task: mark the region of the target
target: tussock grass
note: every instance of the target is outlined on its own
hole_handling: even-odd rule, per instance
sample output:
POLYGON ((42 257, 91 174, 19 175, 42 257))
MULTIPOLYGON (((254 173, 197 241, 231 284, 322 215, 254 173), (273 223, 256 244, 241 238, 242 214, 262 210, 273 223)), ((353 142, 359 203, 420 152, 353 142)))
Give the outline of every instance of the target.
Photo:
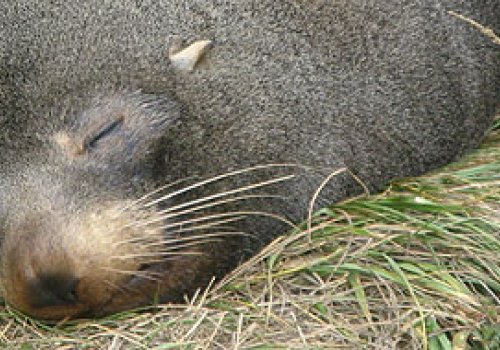
POLYGON ((248 349, 295 348, 382 349, 429 349, 433 350, 500 349, 500 120, 497 120, 482 148, 456 163, 425 176, 392 183, 382 194, 347 201, 317 212, 309 225, 305 224, 301 230, 279 238, 257 256, 206 292, 202 291, 185 306, 161 306, 123 313, 103 319, 49 326, 21 315, 6 306, 0 310, 0 342, 7 349, 101 349, 184 349, 243 348, 248 349))

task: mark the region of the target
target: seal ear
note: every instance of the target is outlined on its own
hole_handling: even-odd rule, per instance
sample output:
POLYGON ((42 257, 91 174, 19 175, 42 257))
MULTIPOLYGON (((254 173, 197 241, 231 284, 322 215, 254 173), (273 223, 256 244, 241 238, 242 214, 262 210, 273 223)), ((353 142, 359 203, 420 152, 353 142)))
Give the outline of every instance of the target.
POLYGON ((173 42, 169 49, 168 56, 171 64, 174 69, 178 71, 185 72, 192 72, 197 64, 203 57, 207 51, 213 47, 213 42, 210 40, 202 40, 196 41, 190 45, 185 48, 181 49, 181 43, 179 38, 174 38, 173 42))
POLYGON ((145 94, 138 92, 130 93, 124 92, 94 98, 89 107, 80 112, 76 113, 74 123, 71 127, 55 134, 54 140, 59 149, 68 157, 75 160, 82 159, 90 160, 101 163, 111 163, 117 165, 130 162, 135 163, 154 152, 153 146, 167 131, 170 126, 177 120, 180 114, 177 103, 172 99, 145 94))

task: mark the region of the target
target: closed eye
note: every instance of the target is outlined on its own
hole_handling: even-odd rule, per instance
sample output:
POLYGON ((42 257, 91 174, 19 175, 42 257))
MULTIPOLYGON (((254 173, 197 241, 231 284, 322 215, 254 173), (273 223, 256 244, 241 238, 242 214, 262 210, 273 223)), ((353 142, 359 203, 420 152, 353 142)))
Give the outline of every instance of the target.
POLYGON ((109 122, 96 129, 94 132, 89 134, 85 139, 83 143, 84 149, 89 149, 94 148, 99 141, 104 138, 113 133, 115 133, 120 129, 124 122, 124 118, 125 117, 121 116, 116 119, 109 122))

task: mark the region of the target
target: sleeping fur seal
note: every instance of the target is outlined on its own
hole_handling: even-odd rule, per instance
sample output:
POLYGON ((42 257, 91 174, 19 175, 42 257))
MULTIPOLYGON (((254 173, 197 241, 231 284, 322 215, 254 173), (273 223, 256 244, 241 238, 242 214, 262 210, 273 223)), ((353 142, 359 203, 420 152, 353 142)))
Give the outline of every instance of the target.
POLYGON ((241 263, 293 222, 303 220, 312 197, 322 188, 315 204, 320 207, 366 190, 377 191, 391 179, 417 175, 452 161, 479 143, 498 109, 500 93, 500 46, 475 26, 452 14, 459 14, 498 33, 500 29, 500 7, 497 0, 464 1, 454 0, 393 1, 341 0, 277 1, 273 0, 193 1, 28 1, 0 3, 0 216, 1 248, 0 277, 2 297, 10 304, 33 317, 50 320, 104 315, 155 301, 178 301, 241 263))

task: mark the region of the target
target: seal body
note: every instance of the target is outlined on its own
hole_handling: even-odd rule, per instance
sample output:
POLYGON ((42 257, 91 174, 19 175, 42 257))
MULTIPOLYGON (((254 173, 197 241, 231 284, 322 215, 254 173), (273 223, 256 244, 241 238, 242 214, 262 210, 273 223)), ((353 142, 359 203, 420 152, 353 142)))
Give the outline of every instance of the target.
POLYGON ((472 22, 500 32, 500 7, 497 1, 317 1, 92 1, 29 1, 0 4, 0 187, 1 277, 2 293, 7 302, 33 316, 45 319, 101 315, 157 301, 177 301, 230 270, 283 230, 287 223, 304 219, 312 197, 321 189, 315 205, 322 206, 362 191, 380 189, 390 179, 419 174, 452 161, 479 143, 500 105, 500 47, 472 22), (191 71, 179 70, 169 59, 169 51, 179 40, 186 45, 201 40, 211 40, 211 47, 191 71), (452 13, 472 19, 466 22, 452 13))

